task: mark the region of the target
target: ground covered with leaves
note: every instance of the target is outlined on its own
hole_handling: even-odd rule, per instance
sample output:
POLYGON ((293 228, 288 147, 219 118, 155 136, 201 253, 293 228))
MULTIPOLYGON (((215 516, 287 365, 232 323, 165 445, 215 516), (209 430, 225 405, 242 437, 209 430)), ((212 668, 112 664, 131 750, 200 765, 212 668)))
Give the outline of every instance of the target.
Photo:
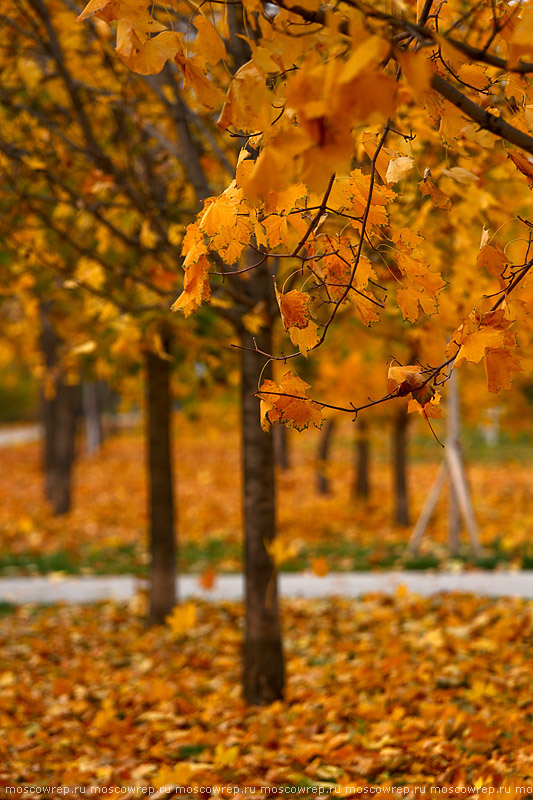
MULTIPOLYGON (((79 458, 75 474, 74 510, 65 517, 53 519, 43 499, 43 480, 40 468, 40 449, 38 443, 2 449, 3 470, 0 479, 0 534, 3 546, 0 556, 0 570, 3 574, 47 572, 142 573, 146 568, 146 498, 143 437, 140 430, 110 438, 97 456, 79 458)), ((330 495, 319 495, 316 488, 318 433, 302 435, 292 432, 289 440, 291 469, 279 472, 278 512, 279 532, 276 556, 283 569, 352 570, 399 567, 422 568, 449 565, 445 494, 423 541, 419 557, 411 558, 405 553, 410 531, 393 525, 393 494, 387 436, 374 435, 370 500, 353 499, 353 430, 349 424, 339 429, 334 440, 331 460, 327 467, 331 490, 330 495)), ((234 414, 223 427, 214 413, 199 424, 179 415, 176 427, 176 464, 181 569, 201 572, 235 571, 241 568, 241 520, 239 435, 234 414)), ((507 566, 529 568, 533 567, 533 490, 527 456, 531 451, 524 447, 505 458, 495 463, 469 458, 468 475, 485 554, 477 563, 466 546, 461 558, 451 565, 507 566)), ((441 449, 433 442, 424 449, 415 440, 409 475, 412 523, 416 519, 437 472, 441 449)))
POLYGON ((354 602, 341 599, 284 601, 283 610, 288 686, 286 700, 265 708, 246 707, 240 697, 240 660, 243 612, 241 604, 188 603, 176 609, 167 626, 147 629, 142 622, 139 597, 128 606, 113 605, 5 608, 0 624, 0 785, 52 785, 141 786, 234 784, 251 786, 444 785, 501 786, 533 785, 531 650, 533 643, 533 602, 514 599, 489 600, 467 595, 445 595, 427 599, 407 593, 401 586, 394 597, 371 595, 354 602))

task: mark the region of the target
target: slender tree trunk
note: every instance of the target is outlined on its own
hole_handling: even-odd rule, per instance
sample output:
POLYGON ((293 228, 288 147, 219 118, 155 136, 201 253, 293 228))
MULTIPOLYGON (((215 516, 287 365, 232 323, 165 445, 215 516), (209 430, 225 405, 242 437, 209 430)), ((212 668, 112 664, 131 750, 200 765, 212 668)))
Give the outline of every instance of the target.
POLYGON ((51 306, 50 302, 42 302, 41 307, 41 346, 45 367, 45 385, 42 396, 41 409, 44 432, 43 455, 43 466, 45 478, 45 496, 52 506, 53 513, 58 516, 69 512, 71 508, 72 482, 72 469, 75 458, 75 446, 77 422, 78 386, 66 384, 58 357, 58 338, 50 318, 51 306))
POLYGON ((103 432, 101 412, 101 397, 100 384, 95 381, 87 381, 82 384, 82 400, 83 412, 85 420, 86 446, 86 450, 87 454, 91 455, 95 453, 100 449, 103 442, 103 432))
POLYGON ((361 499, 368 499, 370 492, 369 467, 369 461, 370 445, 368 431, 368 424, 364 419, 356 423, 355 428, 354 446, 355 466, 353 486, 353 497, 361 499))
POLYGON ((408 455, 408 415, 406 405, 402 403, 397 412, 394 419, 393 438, 393 464, 395 495, 394 522, 400 526, 407 527, 410 523, 407 473, 408 455))
POLYGON ((67 385, 60 378, 56 385, 56 394, 54 399, 55 411, 54 454, 53 480, 52 484, 51 499, 55 515, 61 515, 70 511, 71 507, 72 479, 72 469, 76 455, 75 448, 78 411, 79 385, 67 385))
MULTIPOLYGON (((175 516, 171 438, 171 404, 170 383, 171 361, 151 352, 146 353, 147 394, 147 439, 149 479, 150 550, 151 554, 149 624, 159 624, 163 622, 176 603, 176 547, 174 521, 175 516)), ((167 354, 170 343, 168 337, 162 337, 167 354)))
POLYGON ((50 304, 42 302, 41 307, 41 330, 40 343, 43 356, 45 371, 45 382, 41 397, 41 416, 44 432, 42 460, 45 479, 45 495, 48 501, 52 502, 54 473, 54 446, 56 423, 55 385, 55 375, 57 367, 57 338, 50 319, 50 304))
POLYGON ((54 434, 56 427, 56 422, 55 417, 56 411, 55 398, 49 398, 44 390, 41 397, 41 419, 44 433, 42 453, 42 467, 44 474, 44 479, 45 497, 51 504, 53 496, 54 468, 54 434))
POLYGON ((330 493, 331 488, 327 470, 330 454, 331 443, 336 424, 335 419, 328 419, 321 430, 317 455, 317 467, 316 480, 318 493, 322 495, 326 495, 330 493))
MULTIPOLYGON (((272 434, 263 431, 260 424, 260 403, 255 395, 260 377, 264 379, 272 377, 269 366, 261 373, 264 362, 257 354, 244 349, 242 353, 242 416, 246 594, 246 608, 243 677, 244 696, 247 703, 265 705, 283 697, 284 683, 284 663, 278 601, 277 572, 266 546, 275 538, 275 493, 273 439, 272 434)), ((271 331, 262 331, 255 338, 258 347, 265 352, 271 352, 271 331)), ((243 347, 253 347, 252 337, 244 332, 242 339, 243 347)), ((265 269, 266 286, 257 288, 266 293, 273 281, 265 269)), ((253 281, 258 281, 264 276, 256 274, 253 281)))
POLYGON ((273 439, 275 464, 280 467, 282 471, 287 471, 290 467, 289 447, 288 442, 287 429, 286 425, 278 423, 274 423, 272 427, 272 433, 273 439))

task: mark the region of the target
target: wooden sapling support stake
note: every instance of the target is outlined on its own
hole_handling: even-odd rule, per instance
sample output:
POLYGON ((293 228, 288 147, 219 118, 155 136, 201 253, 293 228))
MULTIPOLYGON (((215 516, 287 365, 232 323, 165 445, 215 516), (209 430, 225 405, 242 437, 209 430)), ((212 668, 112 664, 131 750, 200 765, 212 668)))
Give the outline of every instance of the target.
POLYGON ((455 555, 459 549, 459 536, 460 524, 459 514, 463 518, 474 554, 479 557, 481 552, 477 526, 466 479, 459 441, 460 431, 460 408, 457 372, 454 370, 449 381, 449 399, 447 413, 447 436, 444 457, 433 485, 430 491, 411 535, 408 547, 409 554, 416 554, 422 538, 447 479, 449 480, 449 495, 448 544, 451 553, 455 555))

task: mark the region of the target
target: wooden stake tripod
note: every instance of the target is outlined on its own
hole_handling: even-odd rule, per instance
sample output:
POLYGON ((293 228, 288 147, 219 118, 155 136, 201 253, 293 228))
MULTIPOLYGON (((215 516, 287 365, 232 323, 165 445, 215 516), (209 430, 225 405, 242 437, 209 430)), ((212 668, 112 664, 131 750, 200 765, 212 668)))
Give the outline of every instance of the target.
POLYGON ((444 456, 435 481, 429 493, 412 533, 407 550, 412 554, 416 553, 447 478, 449 479, 449 511, 448 544, 451 554, 457 554, 459 548, 460 512, 463 518, 474 554, 480 557, 481 551, 477 526, 466 479, 459 441, 460 423, 460 404, 456 371, 453 369, 449 383, 449 401, 447 415, 447 436, 444 456))

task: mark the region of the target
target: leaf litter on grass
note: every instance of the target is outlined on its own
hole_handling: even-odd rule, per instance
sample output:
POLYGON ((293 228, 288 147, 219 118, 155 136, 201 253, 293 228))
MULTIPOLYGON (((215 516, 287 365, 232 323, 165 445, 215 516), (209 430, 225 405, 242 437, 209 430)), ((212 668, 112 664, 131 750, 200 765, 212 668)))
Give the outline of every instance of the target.
POLYGON ((493 600, 458 594, 422 598, 400 588, 394 596, 370 595, 358 600, 332 599, 284 601, 282 610, 287 662, 287 699, 264 708, 244 706, 240 692, 243 608, 239 603, 189 603, 171 616, 170 625, 147 629, 138 614, 138 601, 126 606, 110 603, 91 606, 20 607, 0 618, 0 785, 164 786, 170 783, 196 786, 220 784, 275 787, 287 785, 367 786, 422 785, 533 786, 531 651, 533 643, 533 602, 515 599, 493 600))

